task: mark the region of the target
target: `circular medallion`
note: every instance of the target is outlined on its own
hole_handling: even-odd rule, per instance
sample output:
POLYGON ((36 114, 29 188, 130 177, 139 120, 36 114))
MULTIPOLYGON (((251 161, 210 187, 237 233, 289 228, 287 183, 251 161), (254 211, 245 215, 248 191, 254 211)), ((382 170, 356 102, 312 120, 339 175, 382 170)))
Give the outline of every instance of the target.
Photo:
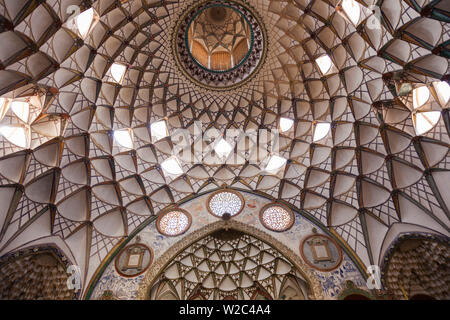
POLYGON ((260 213, 260 220, 264 227, 272 231, 281 232, 289 230, 293 225, 295 221, 295 217, 292 211, 287 207, 283 205, 276 203, 266 204, 261 210, 260 213))
POLYGON ((200 10, 189 22, 185 36, 186 45, 188 52, 193 60, 202 68, 209 72, 225 73, 237 68, 244 63, 249 56, 254 44, 253 30, 247 19, 243 13, 237 9, 224 4, 213 3, 200 10))
POLYGON ((128 277, 135 277, 143 273, 148 269, 151 264, 153 260, 154 255, 152 250, 147 246, 140 243, 129 245, 122 249, 118 255, 115 260, 115 266, 116 270, 121 276, 128 277))
POLYGON ((236 191, 232 190, 225 189, 214 192, 208 199, 207 206, 208 211, 213 215, 217 217, 222 218, 225 214, 229 214, 231 218, 232 217, 237 215, 243 210, 244 206, 244 199, 242 195, 236 191))
POLYGON ((192 220, 191 215, 185 210, 177 208, 160 214, 156 221, 156 226, 158 231, 162 234, 168 236, 177 236, 182 234, 186 232, 189 228, 191 224, 192 220))
POLYGON ((173 45, 177 62, 181 70, 195 83, 213 90, 222 90, 229 89, 249 79, 259 68, 266 54, 267 48, 265 44, 266 33, 260 21, 248 6, 236 1, 210 0, 191 6, 181 18, 174 33, 173 45))
POLYGON ((320 271, 331 271, 339 267, 341 263, 342 259, 342 251, 338 244, 331 238, 327 236, 320 234, 314 234, 307 237, 301 242, 300 247, 300 252, 302 257, 307 264, 316 269, 320 271))

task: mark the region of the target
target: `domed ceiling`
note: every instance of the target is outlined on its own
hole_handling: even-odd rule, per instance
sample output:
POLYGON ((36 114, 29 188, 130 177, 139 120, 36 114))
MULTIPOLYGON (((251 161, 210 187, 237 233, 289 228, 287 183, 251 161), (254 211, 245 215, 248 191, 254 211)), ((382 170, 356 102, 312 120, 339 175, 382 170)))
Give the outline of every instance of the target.
MULTIPOLYGON (((197 14, 190 24, 187 40, 193 55, 199 62, 204 58, 209 58, 209 69, 213 68, 218 71, 226 70, 232 68, 235 64, 239 64, 248 52, 250 40, 252 42, 250 27, 242 14, 226 6, 211 6, 197 14), (218 64, 213 64, 211 60, 214 56, 218 60, 222 60, 222 65, 218 64), (242 54, 234 54, 236 49, 242 45, 242 54), (232 57, 237 59, 231 59, 232 57)), ((208 69, 208 61, 204 61, 207 62, 201 64, 208 69)))
POLYGON ((2 0, 0 4, 0 211, 0 255, 25 245, 52 240, 73 256, 82 270, 84 288, 111 250, 147 219, 180 200, 224 186, 251 191, 282 201, 313 221, 330 229, 366 266, 381 262, 380 252, 401 232, 421 232, 449 235, 450 196, 449 115, 449 9, 446 1, 414 0, 283 0, 213 1, 244 7, 256 20, 251 25, 261 31, 255 39, 255 55, 227 76, 208 72, 191 74, 178 55, 177 31, 185 14, 206 1, 116 0, 2 0), (265 129, 279 134, 276 153, 259 136, 260 146, 237 149, 237 138, 228 133, 231 129, 256 132, 265 129), (198 139, 201 133, 214 135, 213 139, 198 139), (237 162, 230 160, 239 152, 244 155, 237 162), (177 133, 187 128, 188 138, 177 133), (257 156, 250 161, 246 157, 256 152, 257 156))

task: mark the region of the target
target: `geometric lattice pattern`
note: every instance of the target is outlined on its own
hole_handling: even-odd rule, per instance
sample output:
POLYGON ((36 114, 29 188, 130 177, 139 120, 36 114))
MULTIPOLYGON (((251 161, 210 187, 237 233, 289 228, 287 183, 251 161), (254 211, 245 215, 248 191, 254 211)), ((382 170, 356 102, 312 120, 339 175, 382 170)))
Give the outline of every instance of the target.
POLYGON ((150 291, 150 299, 155 300, 172 299, 179 300, 220 300, 289 299, 304 300, 309 298, 309 284, 290 262, 285 259, 276 249, 249 235, 234 230, 222 231, 214 233, 196 242, 175 257, 171 263, 165 269, 150 291))
POLYGON ((29 242, 51 236, 57 238, 69 248, 82 271, 84 286, 112 248, 150 216, 182 199, 223 185, 260 192, 298 208, 341 237, 366 265, 377 264, 388 243, 400 232, 423 231, 449 235, 450 179, 448 87, 450 27, 444 1, 382 0, 359 0, 354 2, 358 14, 343 7, 338 0, 250 0, 246 1, 261 17, 267 31, 268 51, 261 67, 248 83, 226 91, 209 91, 193 83, 178 69, 170 39, 177 19, 192 1, 110 0, 47 0, 0 0, 0 117, 2 129, 0 135, 0 255, 29 242), (278 130, 281 117, 294 120, 293 128, 280 134, 280 157, 288 160, 279 173, 261 174, 262 166, 245 162, 240 166, 181 163, 183 174, 173 177, 165 173, 160 165, 172 156, 174 145, 171 134, 178 128, 186 128, 193 134, 196 122, 200 122, 202 132, 214 127, 221 133, 230 128, 278 130), (78 5, 81 12, 93 8, 95 24, 80 27, 68 21, 71 5, 78 5), (149 124, 165 120, 169 135, 161 140, 152 139, 149 124), (331 130, 319 140, 314 140, 314 133, 320 123, 329 123, 331 130), (320 68, 317 59, 326 55, 332 60, 325 72, 320 68), (110 71, 114 63, 125 67, 125 74, 119 78, 110 71), (126 145, 118 143, 114 131, 128 133, 126 145), (10 106, 15 101, 30 102, 25 111, 10 106))

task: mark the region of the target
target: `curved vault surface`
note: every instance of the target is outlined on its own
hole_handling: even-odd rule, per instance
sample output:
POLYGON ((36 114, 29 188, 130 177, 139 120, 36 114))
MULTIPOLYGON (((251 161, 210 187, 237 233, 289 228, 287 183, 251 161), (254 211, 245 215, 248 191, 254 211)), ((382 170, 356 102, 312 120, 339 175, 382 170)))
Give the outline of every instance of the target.
POLYGON ((83 283, 87 283, 109 251, 147 218, 181 199, 225 185, 260 192, 283 201, 302 211, 339 235, 366 265, 378 263, 387 245, 400 232, 449 233, 449 137, 448 86, 440 80, 448 80, 448 50, 449 28, 444 1, 380 0, 377 20, 369 8, 376 1, 358 1, 358 14, 345 19, 337 0, 245 1, 261 18, 267 32, 267 54, 261 66, 248 82, 223 91, 212 91, 192 83, 177 66, 170 41, 177 18, 192 1, 116 0, 83 1, 79 0, 5 0, 0 2, 0 63, 0 115, 2 128, 0 138, 0 254, 50 237, 82 267, 83 283), (294 127, 280 134, 280 156, 288 161, 275 173, 261 173, 262 165, 246 163, 236 166, 180 163, 183 173, 175 178, 165 174, 161 164, 172 157, 171 133, 178 128, 186 128, 193 134, 195 121, 200 121, 202 132, 214 127, 221 132, 228 128, 278 130, 281 117, 294 120, 294 127), (82 12, 93 7, 96 24, 82 33, 67 22, 70 5, 79 5, 82 12), (166 121, 168 133, 156 138, 149 125, 162 120, 166 121), (316 135, 319 123, 332 129, 316 135), (126 70, 118 77, 110 71, 113 63, 116 70, 126 70), (327 68, 323 69, 323 56, 330 57, 327 68))

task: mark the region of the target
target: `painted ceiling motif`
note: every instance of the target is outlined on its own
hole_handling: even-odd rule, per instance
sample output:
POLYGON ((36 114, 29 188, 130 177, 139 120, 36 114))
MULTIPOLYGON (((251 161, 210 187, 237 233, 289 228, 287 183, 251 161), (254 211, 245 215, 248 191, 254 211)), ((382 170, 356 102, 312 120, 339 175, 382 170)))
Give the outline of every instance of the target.
POLYGON ((231 53, 241 40, 250 40, 250 28, 244 17, 239 14, 240 13, 228 7, 220 6, 207 8, 192 21, 189 31, 188 41, 196 41, 206 49, 209 54, 223 51, 231 53))
MULTIPOLYGON (((26 244, 53 236, 81 267, 84 288, 111 249, 151 216, 187 197, 223 186, 259 192, 284 202, 333 232, 352 249, 365 265, 378 264, 386 246, 401 232, 423 232, 449 235, 450 214, 449 97, 449 12, 447 1, 413 0, 269 0, 249 0, 242 3, 257 14, 267 35, 264 39, 267 52, 252 75, 237 85, 221 90, 211 90, 188 77, 178 65, 172 40, 178 19, 194 1, 145 0, 46 0, 0 0, 0 235, 0 256, 26 244), (199 162, 194 164, 175 157, 175 131, 182 127, 192 134, 214 129, 223 134, 228 129, 254 130, 267 129, 280 132, 280 151, 269 159, 269 163, 245 161, 241 164, 199 162)), ((225 135, 225 143, 233 148, 235 141, 225 135)), ((212 148, 214 144, 202 141, 204 149, 212 148)), ((189 154, 194 149, 188 146, 182 151, 189 154)))

